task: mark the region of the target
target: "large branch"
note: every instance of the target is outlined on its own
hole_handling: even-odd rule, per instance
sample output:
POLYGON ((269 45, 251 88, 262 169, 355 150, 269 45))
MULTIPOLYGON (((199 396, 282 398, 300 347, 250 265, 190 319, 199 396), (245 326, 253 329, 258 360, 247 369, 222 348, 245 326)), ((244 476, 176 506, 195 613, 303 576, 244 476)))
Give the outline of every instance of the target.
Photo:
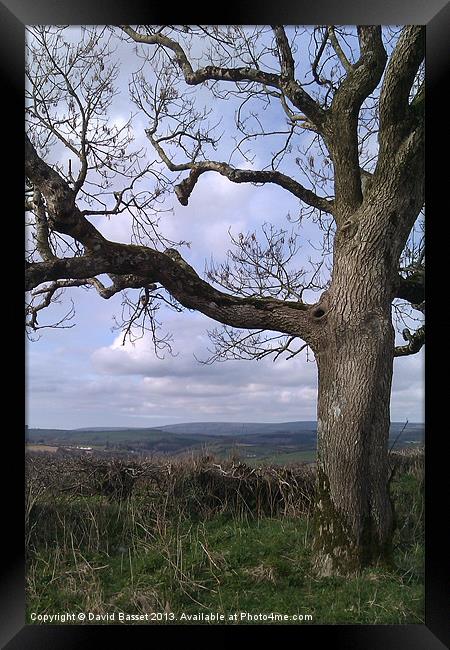
POLYGON ((98 231, 82 214, 75 202, 75 193, 63 178, 39 156, 34 146, 26 134, 25 139, 25 170, 26 176, 45 199, 48 227, 58 232, 70 235, 90 250, 94 250, 101 246, 106 240, 98 231))
POLYGON ((175 61, 182 72, 186 83, 190 85, 198 85, 210 80, 214 81, 237 82, 255 82, 264 86, 276 88, 284 93, 296 107, 300 109, 313 124, 320 130, 326 113, 301 86, 294 78, 292 68, 292 53, 282 26, 274 28, 282 66, 282 74, 279 75, 248 66, 232 68, 210 65, 194 70, 182 46, 176 41, 160 33, 154 34, 141 34, 128 25, 118 25, 122 30, 136 42, 145 44, 162 46, 173 52, 175 61))
POLYGON ((273 73, 266 72, 255 68, 247 67, 228 68, 212 65, 199 68, 194 70, 185 52, 180 44, 176 41, 161 33, 151 34, 141 34, 128 25, 118 25, 122 30, 136 42, 151 45, 159 45, 171 50, 174 54, 174 58, 181 70, 187 84, 192 85, 198 85, 210 80, 216 80, 237 82, 242 81, 256 82, 271 87, 279 88, 279 76, 273 73))
POLYGON ((149 129, 146 134, 152 144, 170 171, 190 171, 189 175, 179 184, 175 188, 176 196, 182 205, 186 206, 200 175, 208 171, 215 171, 235 183, 258 183, 263 184, 272 183, 284 188, 305 203, 327 213, 333 213, 334 202, 319 196, 290 177, 278 171, 272 170, 250 170, 235 168, 224 162, 213 161, 191 162, 176 164, 172 161, 161 146, 158 140, 154 138, 152 133, 149 129))
POLYGON ((35 216, 36 222, 36 247, 43 260, 49 260, 55 258, 50 246, 49 239, 49 230, 45 208, 41 193, 37 189, 33 193, 33 199, 30 208, 35 216))
POLYGON ((403 30, 388 64, 382 86, 379 104, 380 121, 379 140, 379 151, 374 186, 380 188, 389 186, 393 197, 402 194, 408 197, 409 209, 403 212, 404 218, 398 222, 402 232, 400 243, 405 242, 414 221, 424 202, 425 185, 424 180, 424 163, 425 141, 424 106, 425 91, 422 83, 414 100, 409 104, 410 93, 416 76, 424 57, 424 26, 407 26, 403 30))
MULTIPOLYGON (((141 278, 147 285, 159 283, 184 307, 199 311, 217 321, 237 328, 273 330, 294 335, 309 341, 313 339, 318 323, 315 306, 300 302, 291 302, 270 298, 233 296, 218 290, 202 279, 177 251, 169 248, 165 253, 145 247, 108 242, 102 250, 82 257, 68 258, 35 263, 28 266, 26 273, 26 287, 29 291, 44 282, 65 279, 80 280, 94 277, 103 273, 141 278)), ((121 284, 121 289, 127 284, 125 279, 121 284)))
POLYGON ((423 107, 424 89, 419 93, 415 103, 409 104, 409 97, 413 83, 419 68, 424 58, 425 44, 425 26, 412 25, 404 28, 387 66, 379 100, 380 126, 379 140, 380 144, 380 158, 385 160, 387 166, 392 153, 396 151, 404 139, 416 125, 418 115, 423 107))
POLYGON ((178 199, 182 205, 187 205, 189 197, 200 175, 208 171, 216 171, 230 180, 235 183, 273 183, 287 190, 306 204, 316 208, 327 213, 333 213, 333 202, 317 195, 290 177, 278 171, 247 170, 234 168, 224 162, 218 162, 206 161, 201 163, 195 163, 192 167, 189 176, 183 180, 180 184, 175 187, 175 191, 178 199))
POLYGON ((358 26, 358 33, 360 48, 360 58, 352 67, 347 67, 348 73, 336 92, 327 118, 326 133, 326 138, 333 161, 335 176, 335 200, 341 216, 341 221, 345 220, 358 208, 362 201, 361 179, 358 148, 358 118, 360 109, 365 99, 373 92, 380 81, 387 61, 387 55, 382 42, 381 27, 377 26, 358 26))
POLYGON ((357 26, 360 51, 360 57, 355 64, 347 67, 347 75, 335 93, 332 104, 332 111, 339 113, 346 110, 353 113, 358 111, 366 98, 374 91, 381 79, 387 60, 387 55, 382 40, 381 26, 357 26))
POLYGON ((302 302, 289 302, 270 298, 233 296, 217 290, 201 278, 176 250, 168 249, 164 253, 144 246, 129 245, 108 241, 85 218, 75 204, 73 191, 59 174, 43 161, 27 137, 27 175, 46 198, 48 211, 54 230, 67 234, 88 247, 88 254, 78 257, 46 260, 26 265, 26 289, 31 290, 46 282, 66 280, 81 280, 86 284, 93 284, 102 295, 102 288, 95 276, 105 273, 113 276, 113 290, 103 292, 103 298, 116 293, 116 288, 135 287, 137 283, 147 287, 158 282, 181 304, 187 308, 198 310, 213 319, 233 327, 252 329, 270 329, 308 339, 313 335, 317 327, 314 305, 308 305, 302 302))
POLYGON ((423 208, 425 200, 425 130, 423 123, 418 125, 401 143, 397 148, 379 155, 370 190, 369 201, 373 204, 384 205, 384 215, 390 219, 392 248, 393 259, 399 259, 418 216, 423 208))
POLYGON ((295 63, 292 55, 292 51, 283 26, 273 26, 281 67, 281 73, 278 87, 283 91, 296 108, 300 109, 305 115, 315 126, 318 131, 322 131, 324 121, 326 116, 326 112, 319 105, 302 87, 295 79, 295 63))
POLYGON ((407 345, 395 347, 394 352, 394 357, 407 356, 414 354, 420 351, 423 346, 425 342, 425 326, 422 326, 415 332, 411 334, 406 328, 403 333, 404 338, 408 341, 407 345))

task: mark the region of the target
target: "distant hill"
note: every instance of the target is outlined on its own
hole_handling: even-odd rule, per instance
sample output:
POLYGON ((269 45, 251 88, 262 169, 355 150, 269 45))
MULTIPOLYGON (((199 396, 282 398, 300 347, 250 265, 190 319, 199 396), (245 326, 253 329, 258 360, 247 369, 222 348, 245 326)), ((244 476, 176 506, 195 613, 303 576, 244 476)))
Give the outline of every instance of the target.
MULTIPOLYGON (((165 425, 157 427, 88 427, 73 429, 41 429, 29 428, 25 430, 29 437, 41 436, 45 437, 57 435, 78 437, 79 434, 83 435, 91 433, 104 435, 109 433, 113 434, 127 432, 145 435, 146 431, 151 437, 157 433, 169 433, 184 435, 229 436, 256 435, 297 434, 304 433, 317 435, 317 421, 291 421, 293 422, 271 423, 241 422, 193 422, 165 425)), ((392 422, 390 436, 398 435, 404 429, 402 436, 412 435, 414 439, 423 438, 425 427, 424 423, 412 423, 392 422)))
MULTIPOLYGON (((26 441, 30 443, 60 447, 91 446, 99 451, 113 450, 152 454, 164 453, 168 454, 207 451, 223 457, 237 451, 242 458, 263 460, 278 457, 293 459, 296 453, 298 458, 315 458, 317 439, 317 423, 312 421, 298 421, 281 423, 258 423, 202 422, 167 425, 156 428, 145 428, 99 427, 70 430, 46 429, 26 429, 26 441)), ((424 442, 424 423, 400 423, 391 424, 390 444, 398 448, 424 442)))
POLYGON ((136 431, 145 430, 147 431, 150 428, 146 427, 131 427, 133 428, 127 427, 82 427, 84 428, 79 428, 71 430, 66 431, 79 432, 93 431, 96 432, 105 432, 112 431, 110 432, 134 430, 136 431))
POLYGON ((295 421, 293 422, 273 423, 235 422, 198 422, 177 424, 160 426, 160 430, 172 433, 196 435, 223 436, 263 435, 288 434, 295 434, 306 433, 316 435, 317 422, 313 421, 295 421))

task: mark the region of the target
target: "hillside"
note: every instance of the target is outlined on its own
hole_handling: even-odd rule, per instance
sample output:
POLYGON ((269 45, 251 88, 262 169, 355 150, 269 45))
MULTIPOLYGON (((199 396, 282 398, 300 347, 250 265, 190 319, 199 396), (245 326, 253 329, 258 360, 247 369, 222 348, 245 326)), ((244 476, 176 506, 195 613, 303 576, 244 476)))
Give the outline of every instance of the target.
POLYGON ((275 435, 279 434, 283 435, 290 434, 316 435, 316 421, 295 421, 293 422, 271 423, 239 422, 195 422, 166 425, 159 427, 161 431, 166 431, 170 433, 178 433, 195 435, 226 436, 271 435, 275 435))
MULTIPOLYGON (((152 454, 165 453, 178 454, 188 452, 207 451, 223 457, 232 453, 236 453, 250 462, 264 460, 283 463, 300 460, 314 460, 317 434, 316 422, 299 421, 283 423, 252 423, 202 422, 167 425, 157 428, 101 428, 68 430, 46 429, 26 429, 26 441, 34 445, 51 445, 55 447, 66 447, 89 446, 99 451, 126 451, 136 453, 152 454)), ((404 423, 391 423, 390 445, 395 444, 396 448, 424 442, 424 425, 420 423, 409 423, 405 429, 404 423)))

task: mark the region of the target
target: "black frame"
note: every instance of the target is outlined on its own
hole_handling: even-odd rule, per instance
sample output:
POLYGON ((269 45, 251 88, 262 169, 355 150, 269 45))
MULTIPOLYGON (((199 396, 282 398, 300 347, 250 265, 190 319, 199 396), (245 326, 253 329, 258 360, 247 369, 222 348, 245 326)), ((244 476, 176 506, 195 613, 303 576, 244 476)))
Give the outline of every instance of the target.
MULTIPOLYGON (((427 288, 432 287, 438 261, 443 256, 442 244, 449 245, 441 229, 445 227, 445 218, 437 226, 439 197, 445 193, 444 164, 433 164, 443 146, 442 139, 449 126, 444 93, 447 88, 444 78, 450 59, 448 54, 450 7, 445 0, 396 0, 385 4, 380 0, 368 4, 352 0, 300 4, 298 0, 260 5, 255 2, 236 5, 228 2, 222 15, 198 15, 188 3, 170 15, 162 7, 126 0, 115 0, 104 5, 82 0, 71 3, 54 0, 4 0, 0 5, 0 64, 3 68, 2 98, 9 111, 1 134, 9 144, 2 147, 3 160, 7 163, 1 177, 4 190, 2 198, 10 198, 12 214, 19 213, 12 228, 8 219, 8 248, 10 234, 15 236, 14 249, 18 254, 8 266, 8 276, 3 278, 5 300, 12 315, 5 320, 7 331, 22 333, 22 286, 12 293, 7 284, 9 277, 21 278, 23 241, 22 215, 23 177, 17 170, 23 170, 23 86, 25 25, 38 24, 196 23, 247 24, 274 22, 281 24, 426 24, 427 46, 427 212, 436 224, 426 228, 428 254, 427 288), (10 157, 17 156, 18 167, 11 163, 10 157)), ((430 302, 427 316, 426 395, 426 596, 426 625, 334 625, 264 626, 268 643, 292 632, 299 643, 324 644, 349 650, 441 650, 450 639, 448 574, 443 567, 450 550, 448 535, 445 531, 446 515, 446 455, 443 448, 446 433, 439 419, 439 408, 445 403, 442 378, 431 387, 433 365, 447 367, 442 362, 444 331, 440 332, 450 321, 440 315, 440 301, 430 302), (439 360, 433 352, 434 343, 439 335, 439 360)), ((114 641, 130 643, 130 636, 145 635, 144 643, 153 639, 147 626, 49 626, 25 625, 25 589, 23 502, 24 477, 23 462, 23 435, 25 420, 15 415, 22 412, 23 400, 20 385, 8 383, 13 392, 19 403, 12 413, 21 433, 10 427, 4 431, 5 458, 13 460, 13 471, 3 492, 3 541, 7 541, 7 550, 2 554, 0 592, 0 643, 9 650, 25 648, 78 648, 105 642, 105 635, 114 634, 114 641), (18 521, 11 523, 12 514, 18 514, 18 521)), ((184 640, 218 630, 218 626, 158 626, 158 632, 164 632, 164 642, 174 641, 181 630, 184 640)), ((219 626, 225 641, 237 635, 247 637, 253 626, 219 626)), ((20 351, 24 349, 21 337, 15 349, 15 365, 20 368, 20 351)))

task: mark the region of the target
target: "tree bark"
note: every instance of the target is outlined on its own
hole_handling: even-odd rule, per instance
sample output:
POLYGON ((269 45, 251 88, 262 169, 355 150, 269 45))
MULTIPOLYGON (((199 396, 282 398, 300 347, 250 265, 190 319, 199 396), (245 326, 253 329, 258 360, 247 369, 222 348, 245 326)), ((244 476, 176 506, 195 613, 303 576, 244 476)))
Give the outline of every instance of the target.
POLYGON ((370 563, 388 559, 392 528, 392 515, 388 489, 388 465, 389 407, 393 356, 391 351, 393 336, 389 322, 374 319, 354 328, 349 327, 319 355, 318 438, 318 488, 315 551, 316 570, 322 575, 351 573, 370 563))
POLYGON ((348 575, 356 572, 366 565, 389 560, 393 521, 388 482, 388 442, 390 423, 389 408, 393 367, 394 339, 391 311, 394 271, 394 265, 386 262, 389 244, 380 244, 376 226, 386 216, 372 208, 364 209, 338 231, 335 242, 333 278, 329 290, 323 294, 316 314, 322 325, 316 353, 319 377, 318 410, 318 474, 314 553, 316 571, 321 575, 348 575))

